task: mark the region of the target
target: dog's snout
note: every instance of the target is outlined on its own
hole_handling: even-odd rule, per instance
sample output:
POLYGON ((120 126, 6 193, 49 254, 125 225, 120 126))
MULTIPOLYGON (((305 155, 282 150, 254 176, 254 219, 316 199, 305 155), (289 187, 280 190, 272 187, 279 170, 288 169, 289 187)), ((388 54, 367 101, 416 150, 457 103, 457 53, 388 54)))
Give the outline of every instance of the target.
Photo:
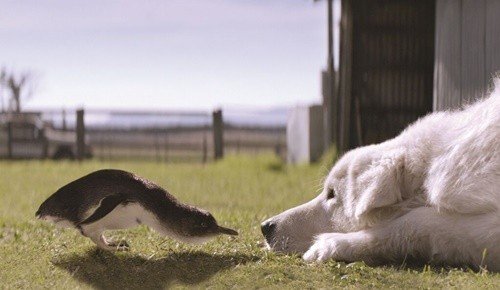
POLYGON ((262 233, 266 238, 270 238, 273 234, 276 227, 276 223, 272 221, 266 221, 261 224, 261 229, 262 233))

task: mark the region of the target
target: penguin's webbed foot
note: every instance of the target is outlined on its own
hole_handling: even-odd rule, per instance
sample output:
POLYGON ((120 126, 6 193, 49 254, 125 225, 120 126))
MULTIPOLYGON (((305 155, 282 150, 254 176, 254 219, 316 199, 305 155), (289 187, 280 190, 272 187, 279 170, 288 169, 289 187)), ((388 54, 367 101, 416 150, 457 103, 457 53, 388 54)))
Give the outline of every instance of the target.
POLYGON ((107 242, 107 246, 117 251, 126 251, 130 250, 130 247, 127 241, 123 240, 119 241, 111 241, 107 242))
POLYGON ((127 241, 123 240, 119 241, 110 241, 105 238, 101 231, 93 232, 88 233, 84 231, 82 231, 83 234, 91 239, 100 249, 108 251, 127 251, 131 248, 130 247, 127 241))

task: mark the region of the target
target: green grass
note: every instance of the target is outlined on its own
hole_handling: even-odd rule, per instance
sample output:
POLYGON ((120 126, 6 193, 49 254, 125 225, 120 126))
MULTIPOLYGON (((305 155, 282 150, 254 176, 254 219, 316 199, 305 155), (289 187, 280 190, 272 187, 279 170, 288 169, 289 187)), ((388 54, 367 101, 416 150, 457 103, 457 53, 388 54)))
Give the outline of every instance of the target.
POLYGON ((230 156, 221 162, 209 164, 114 163, 91 161, 81 163, 44 161, 0 162, 0 288, 166 288, 170 287, 257 288, 331 288, 335 287, 422 288, 500 288, 500 274, 476 273, 468 270, 423 268, 381 267, 372 268, 360 263, 346 264, 332 261, 319 265, 309 265, 296 256, 279 255, 262 250, 259 224, 266 218, 312 198, 320 188, 321 179, 327 170, 324 165, 290 167, 271 156, 247 157, 230 156), (58 228, 34 219, 34 214, 39 204, 59 187, 87 173, 101 168, 119 168, 135 172, 160 184, 183 201, 210 210, 221 224, 238 229, 241 234, 237 237, 222 236, 206 244, 199 246, 184 245, 163 237, 144 227, 111 233, 116 238, 124 238, 130 242, 130 252, 109 253, 96 250, 95 246, 75 230, 58 228))

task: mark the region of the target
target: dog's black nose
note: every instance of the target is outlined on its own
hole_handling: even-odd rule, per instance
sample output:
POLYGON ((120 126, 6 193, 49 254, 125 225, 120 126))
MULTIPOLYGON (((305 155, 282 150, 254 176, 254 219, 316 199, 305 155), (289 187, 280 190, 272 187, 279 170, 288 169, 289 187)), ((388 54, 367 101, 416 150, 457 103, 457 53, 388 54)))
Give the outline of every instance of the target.
POLYGON ((273 234, 277 224, 271 221, 266 221, 261 224, 261 230, 263 235, 267 238, 273 237, 272 236, 273 234))

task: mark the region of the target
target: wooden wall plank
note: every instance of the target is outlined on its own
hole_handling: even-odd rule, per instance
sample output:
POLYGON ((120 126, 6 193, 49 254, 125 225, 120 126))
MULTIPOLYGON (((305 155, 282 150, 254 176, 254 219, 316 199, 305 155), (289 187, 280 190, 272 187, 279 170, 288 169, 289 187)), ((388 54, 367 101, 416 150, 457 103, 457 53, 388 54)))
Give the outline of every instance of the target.
POLYGON ((461 104, 470 102, 479 97, 481 97, 485 89, 485 50, 486 0, 462 0, 461 47, 461 104))
POLYGON ((500 73, 500 0, 487 0, 486 5, 486 24, 485 41, 486 45, 485 54, 485 87, 488 87, 492 85, 491 81, 494 75, 500 73))
POLYGON ((352 2, 353 35, 352 40, 352 83, 351 124, 350 147, 382 142, 397 135, 409 124, 432 110, 433 77, 434 61, 435 0, 421 0, 417 3, 413 0, 357 0, 352 2))
POLYGON ((435 61, 434 78, 434 110, 440 110, 460 106, 461 94, 461 56, 462 0, 437 0, 436 7, 435 61))
POLYGON ((352 3, 348 0, 342 0, 340 36, 340 54, 341 56, 339 60, 339 96, 341 99, 340 113, 339 140, 338 149, 341 154, 351 148, 349 143, 350 137, 351 103, 351 93, 352 85, 351 81, 352 67, 352 35, 353 31, 352 8, 352 3))
POLYGON ((483 95, 492 86, 492 76, 500 74, 500 0, 437 0, 436 23, 436 56, 434 76, 434 110, 441 110, 460 107, 461 104, 467 103, 483 95))

